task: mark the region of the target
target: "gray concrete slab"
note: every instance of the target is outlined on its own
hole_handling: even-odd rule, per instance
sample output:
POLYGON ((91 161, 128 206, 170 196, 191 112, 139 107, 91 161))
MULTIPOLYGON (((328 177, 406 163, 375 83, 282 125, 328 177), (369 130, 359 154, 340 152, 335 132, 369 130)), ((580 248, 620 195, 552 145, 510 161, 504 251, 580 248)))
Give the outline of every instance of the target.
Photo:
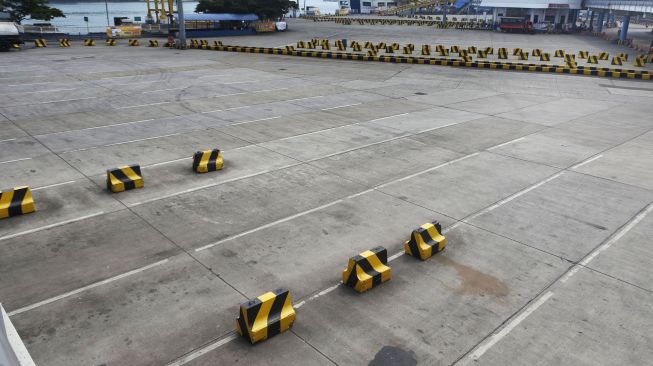
POLYGON ((467 89, 452 89, 429 91, 423 92, 425 95, 415 95, 409 96, 405 99, 422 103, 426 103, 440 106, 462 102, 476 99, 480 99, 501 94, 495 91, 467 89))
POLYGON ((546 130, 528 135, 522 139, 493 149, 492 152, 539 163, 562 168, 567 168, 607 149, 613 147, 612 144, 590 138, 574 133, 562 130, 554 129, 546 129, 546 130))
POLYGON ((460 102, 447 104, 449 107, 470 112, 494 115, 520 109, 531 106, 552 101, 556 99, 555 97, 542 96, 523 94, 501 94, 460 102))
POLYGON ((576 171, 585 173, 648 189, 653 190, 653 157, 653 149, 649 143, 639 144, 635 140, 617 147, 601 154, 601 157, 584 165, 577 168, 576 171))
POLYGON ((0 295, 7 310, 12 311, 59 295, 167 258, 181 251, 141 219, 126 209, 108 214, 3 241, 0 247, 0 266, 3 279, 0 283, 0 295), (84 227, 94 227, 92 231, 84 230, 84 227))
POLYGON ((327 111, 312 111, 310 112, 274 118, 266 119, 259 121, 240 124, 234 124, 217 128, 217 130, 247 141, 253 143, 260 143, 333 128, 352 124, 360 122, 350 118, 337 115, 327 111))
POLYGON ((646 216, 630 230, 617 240, 612 243, 610 247, 603 251, 591 262, 587 266, 590 268, 618 279, 634 285, 648 291, 653 292, 653 269, 651 266, 652 250, 649 244, 650 239, 653 234, 653 216, 651 216, 650 211, 642 213, 646 216))
POLYGON ((544 129, 545 127, 539 125, 522 122, 496 117, 485 117, 441 128, 414 136, 413 138, 424 143, 433 144, 454 151, 466 154, 472 153, 516 139, 544 129))
POLYGON ((9 140, 26 136, 27 134, 12 122, 8 120, 3 116, 1 116, 0 121, 0 141, 9 140))
POLYGON ((195 151, 203 151, 217 148, 227 151, 248 145, 249 143, 240 139, 212 129, 197 131, 170 136, 139 141, 117 145, 107 146, 61 154, 62 158, 84 174, 89 176, 103 174, 107 169, 132 163, 137 163, 144 166, 166 162, 183 158, 191 159, 195 151))
POLYGON ((389 100, 384 100, 366 103, 359 105, 337 109, 332 111, 334 113, 343 116, 356 119, 365 118, 369 120, 402 114, 403 113, 413 112, 428 108, 430 106, 423 104, 400 99, 393 99, 389 100))
POLYGON ((318 160, 311 163, 312 165, 346 178, 369 186, 374 186, 405 177, 414 173, 423 171, 462 156, 461 154, 425 143, 409 137, 395 140, 318 160))
POLYGON ((100 146, 106 146, 149 138, 202 130, 217 122, 214 119, 204 115, 194 114, 192 115, 155 119, 113 127, 109 126, 102 128, 79 130, 54 134, 42 135, 38 137, 39 141, 55 152, 66 152, 100 146))
POLYGON ((347 199, 325 208, 277 225, 220 244, 197 253, 196 258, 250 297, 279 286, 291 288, 293 298, 300 299, 338 283, 349 258, 363 251, 379 246, 387 247, 389 256, 403 250, 403 242, 409 239, 412 230, 423 223, 439 220, 445 228, 454 223, 453 219, 375 191, 347 199), (342 225, 343 219, 350 224, 342 225), (284 245, 270 245, 277 242, 284 245), (307 277, 307 273, 316 274, 307 277), (390 206, 392 213, 387 212, 390 206))
POLYGON ((462 225, 447 234, 447 250, 423 263, 411 257, 403 256, 391 263, 393 274, 392 280, 361 295, 344 286, 309 303, 300 309, 294 331, 339 364, 366 365, 376 357, 392 365, 391 358, 378 356, 383 347, 391 347, 400 354, 409 354, 416 364, 450 364, 478 342, 508 315, 515 311, 557 276, 567 265, 553 257, 482 230, 462 225))
POLYGON ((549 167, 488 153, 481 154, 429 172, 381 188, 382 191, 455 218, 461 219, 516 192, 555 174, 559 170, 549 167))
POLYGON ((554 126, 577 118, 596 114, 620 105, 622 103, 601 101, 582 99, 578 99, 562 98, 564 99, 554 100, 547 103, 531 106, 513 111, 508 112, 498 115, 500 117, 509 118, 526 122, 542 124, 548 126, 554 126))
POLYGON ((623 184, 566 171, 563 175, 491 211, 472 219, 471 223, 529 245, 574 261, 579 260, 597 246, 644 207, 653 200, 653 192, 623 184))
POLYGON ((102 188, 85 179, 81 179, 72 183, 34 191, 32 193, 37 212, 23 215, 0 221, 0 243, 10 236, 20 235, 22 233, 41 229, 47 226, 98 214, 112 212, 125 207, 115 200, 102 188))
POLYGON ((484 117, 484 115, 466 112, 454 109, 439 107, 414 112, 410 112, 406 114, 380 119, 373 122, 374 124, 389 127, 403 131, 414 133, 418 133, 424 131, 443 127, 444 126, 460 123, 484 117))
POLYGON ((168 237, 184 248, 197 248, 303 211, 317 207, 354 193, 362 191, 364 187, 318 169, 303 165, 280 170, 212 187, 134 207, 135 211, 168 237))
POLYGON ((610 364, 646 364, 653 355, 653 350, 649 346, 653 340, 649 330, 653 325, 653 297, 651 293, 589 270, 582 269, 564 285, 556 286, 552 297, 541 306, 477 361, 485 365, 521 364, 538 365, 565 364, 583 365, 610 364))
POLYGON ((7 161, 28 158, 51 153, 50 151, 33 138, 29 137, 22 137, 0 142, 0 163, 7 161))
POLYGON ((194 360, 190 361, 187 365, 202 366, 236 364, 240 363, 252 365, 257 364, 263 364, 271 366, 280 366, 293 364, 299 362, 303 365, 310 366, 333 365, 331 361, 298 337, 293 332, 287 332, 276 336, 265 342, 252 346, 245 339, 239 339, 225 345, 194 360))
MULTIPOLYGON (((142 172, 145 182, 145 188, 131 191, 123 194, 111 195, 116 199, 127 205, 136 205, 155 200, 165 200, 171 197, 203 188, 241 179, 298 164, 297 161, 257 146, 245 147, 222 152, 224 167, 221 171, 204 174, 198 174, 192 171, 192 160, 191 156, 167 163, 142 167, 142 172)), ((93 176, 93 181, 99 186, 103 186, 106 179, 106 174, 93 176)))
POLYGON ((287 156, 304 161, 321 158, 331 154, 338 154, 348 150, 363 147, 372 144, 379 143, 403 136, 407 134, 398 130, 382 126, 377 126, 368 122, 352 125, 348 125, 328 130, 281 139, 260 144, 261 146, 287 156))
POLYGON ((71 180, 82 179, 83 175, 73 168, 61 158, 52 154, 48 154, 31 158, 24 158, 28 160, 20 160, 7 163, 1 164, 2 174, 0 177, 0 187, 5 188, 21 186, 26 185, 35 188, 66 182, 71 180))
POLYGON ((168 262, 134 275, 40 307, 12 317, 12 321, 16 326, 35 362, 48 365, 101 364, 159 365, 164 364, 185 353, 232 330, 239 303, 244 301, 243 297, 187 255, 179 255, 168 262))

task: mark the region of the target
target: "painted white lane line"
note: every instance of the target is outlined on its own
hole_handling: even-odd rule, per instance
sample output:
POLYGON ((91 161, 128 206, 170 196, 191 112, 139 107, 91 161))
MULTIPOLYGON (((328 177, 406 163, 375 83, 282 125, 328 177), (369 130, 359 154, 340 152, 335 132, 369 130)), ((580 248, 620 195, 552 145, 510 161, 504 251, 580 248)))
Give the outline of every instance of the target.
POLYGON ((332 206, 341 202, 344 200, 349 198, 349 196, 308 210, 306 210, 269 223, 241 233, 234 235, 228 237, 218 241, 195 249, 195 252, 197 252, 211 248, 221 244, 225 242, 230 241, 249 234, 274 226, 281 223, 289 221, 294 219, 323 209, 332 206))
POLYGON ((321 109, 322 111, 326 111, 331 110, 342 108, 353 106, 361 105, 363 103, 352 103, 354 104, 349 104, 338 106, 326 108, 321 109))
POLYGON ((15 84, 11 84, 5 86, 11 87, 22 86, 35 85, 39 85, 52 83, 59 82, 57 81, 51 81, 49 82, 45 82, 33 83, 15 84))
POLYGON ((374 122, 379 121, 396 117, 404 116, 410 114, 408 113, 400 113, 402 114, 393 115, 385 117, 374 119, 367 122, 374 122))
POLYGON ((273 91, 288 90, 289 88, 285 87, 287 88, 266 89, 257 91, 253 91, 250 93, 260 93, 273 91))
POLYGON ((0 143, 12 141, 16 140, 16 138, 12 138, 10 139, 0 140, 0 143))
MULTIPOLYGON (((126 125, 142 123, 152 121, 156 119, 154 118, 150 119, 140 120, 135 121, 119 123, 115 124, 100 126, 69 130, 37 135, 32 136, 37 137, 49 136, 53 135, 64 134, 72 132, 92 130, 98 129, 109 128, 126 125)), ((163 118, 174 117, 174 116, 163 117, 163 118)))
POLYGON ((152 164, 148 165, 141 166, 142 169, 155 167, 169 164, 182 161, 187 161, 192 160, 192 157, 185 157, 177 159, 176 159, 152 164))
POLYGON ((141 94, 145 94, 161 92, 167 91, 178 90, 185 89, 185 87, 179 87, 175 88, 162 89, 147 91, 141 92, 141 94))
POLYGON ((11 94, 32 94, 43 93, 52 92, 67 91, 81 89, 79 88, 63 88, 61 89, 44 90, 36 91, 30 91, 22 92, 8 93, 11 94))
POLYGON ((479 155, 477 151, 476 153, 469 154, 461 157, 441 164, 427 169, 395 180, 377 186, 374 188, 383 188, 389 185, 407 180, 427 173, 440 168, 447 166, 466 159, 479 155))
POLYGON ((72 181, 67 181, 65 182, 48 185, 34 188, 30 189, 33 191, 36 191, 55 187, 70 184, 76 182, 75 180, 70 180, 72 181))
MULTIPOLYGON (((272 172, 275 170, 268 169, 262 171, 226 180, 188 189, 182 191, 169 194, 141 201, 126 205, 129 207, 133 207, 160 200, 173 197, 184 194, 193 192, 204 189, 209 188, 228 183, 257 176, 268 173, 272 172)), ((284 169, 302 164, 300 163, 296 163, 287 165, 274 169, 279 170, 284 169)))
POLYGON ((604 156, 601 154, 581 162, 569 168, 570 169, 576 169, 580 167, 596 160, 604 156))
POLYGON ((605 243, 597 248, 589 254, 560 279, 560 283, 564 283, 574 275, 583 267, 585 267, 602 252, 606 250, 619 240, 639 223, 653 210, 653 203, 651 203, 643 210, 617 232, 610 237, 605 243))
POLYGON ((468 357, 473 360, 477 360, 498 342, 511 332, 512 330, 549 299, 553 296, 553 292, 548 291, 536 301, 531 304, 520 313, 519 315, 514 318, 500 330, 494 334, 475 349, 476 350, 468 357))
POLYGON ((464 219, 465 223, 466 222, 491 211, 517 198, 551 181, 556 179, 564 174, 564 172, 560 172, 524 189, 503 199, 496 203, 464 219))
POLYGON ((364 145, 337 152, 320 157, 315 158, 305 161, 305 163, 309 163, 317 161, 322 159, 326 159, 337 155, 344 154, 358 150, 377 145, 396 140, 403 138, 409 137, 409 134, 402 134, 402 135, 372 143, 364 145))
POLYGON ((319 98, 323 98, 326 96, 322 95, 318 95, 318 96, 307 97, 291 99, 290 100, 280 101, 283 102, 290 102, 304 100, 315 99, 319 98))
POLYGON ((10 317, 48 304, 80 293, 87 290, 106 284, 119 280, 124 278, 147 270, 158 266, 168 262, 170 259, 166 259, 121 274, 71 291, 45 300, 38 302, 22 308, 17 309, 8 313, 10 317))
POLYGON ((180 135, 185 133, 181 132, 180 133, 176 133, 163 135, 146 138, 132 140, 121 142, 104 145, 102 146, 107 147, 126 144, 136 142, 151 140, 161 138, 180 135))
POLYGON ((238 333, 230 333, 228 336, 211 343, 192 352, 172 362, 167 364, 166 366, 181 366, 199 357, 220 347, 238 338, 238 333))
POLYGON ((525 137, 520 137, 506 142, 489 148, 487 148, 487 150, 491 150, 499 148, 525 139, 525 137))
POLYGON ((0 164, 5 164, 15 162, 23 161, 27 160, 31 160, 33 158, 20 158, 22 159, 17 159, 6 161, 0 162, 0 164))
POLYGON ((0 237, 0 241, 2 241, 21 236, 60 226, 75 222, 80 221, 97 216, 104 214, 105 212, 101 211, 96 213, 72 219, 59 222, 28 230, 8 235, 0 237))
POLYGON ((170 101, 166 101, 168 102, 161 102, 155 103, 143 104, 130 106, 112 107, 115 109, 126 109, 142 107, 149 106, 160 105, 174 103, 170 101))
POLYGON ((91 96, 93 97, 77 98, 69 99, 57 100, 49 101, 39 102, 36 104, 46 104, 63 102, 67 102, 84 100, 95 99, 100 98, 97 96, 91 96))
POLYGON ((218 83, 216 84, 227 85, 237 84, 252 83, 261 81, 259 80, 248 80, 246 81, 242 81, 228 82, 224 82, 218 83))
POLYGON ((273 116, 275 117, 270 117, 252 120, 239 122, 223 126, 219 126, 218 128, 222 128, 239 125, 246 124, 250 123, 263 121, 277 119, 283 117, 281 116, 273 116))

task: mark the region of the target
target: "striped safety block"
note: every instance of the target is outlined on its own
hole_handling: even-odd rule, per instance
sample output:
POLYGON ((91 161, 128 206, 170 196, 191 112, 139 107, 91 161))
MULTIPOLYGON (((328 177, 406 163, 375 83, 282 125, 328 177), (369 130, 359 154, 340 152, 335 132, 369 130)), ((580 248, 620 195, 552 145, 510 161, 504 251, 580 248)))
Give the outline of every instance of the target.
POLYGON ((446 240, 442 233, 440 222, 434 221, 435 222, 423 224, 412 232, 410 240, 406 241, 404 245, 405 254, 424 260, 445 249, 446 244, 446 240))
POLYGON ((0 191, 0 219, 35 212, 35 207, 30 188, 26 186, 22 186, 11 189, 0 191))
POLYGON ((391 279, 391 269, 387 264, 387 249, 379 246, 361 253, 349 259, 347 268, 343 271, 342 280, 343 283, 353 288, 358 292, 362 293, 391 279))
POLYGON ((293 325, 296 317, 296 313, 293 307, 289 290, 285 289, 276 289, 278 290, 266 293, 241 305, 239 316, 236 321, 236 329, 240 335, 248 339, 252 344, 262 341, 287 330, 293 325))
POLYGON ((130 165, 108 170, 107 171, 107 189, 114 193, 122 192, 128 190, 144 187, 144 182, 140 167, 139 165, 130 165))
POLYGON ((193 157, 193 170, 197 173, 205 173, 213 171, 221 170, 223 167, 223 161, 221 151, 218 149, 212 149, 214 150, 200 151, 196 152, 193 157))

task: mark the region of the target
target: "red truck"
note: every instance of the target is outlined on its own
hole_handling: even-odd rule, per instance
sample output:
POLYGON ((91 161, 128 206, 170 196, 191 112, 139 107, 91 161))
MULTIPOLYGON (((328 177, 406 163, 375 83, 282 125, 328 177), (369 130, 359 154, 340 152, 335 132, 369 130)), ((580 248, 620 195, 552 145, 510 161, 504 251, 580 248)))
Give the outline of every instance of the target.
POLYGON ((534 33, 533 24, 530 20, 526 20, 525 18, 521 17, 502 17, 499 27, 502 32, 513 32, 530 33, 534 33))

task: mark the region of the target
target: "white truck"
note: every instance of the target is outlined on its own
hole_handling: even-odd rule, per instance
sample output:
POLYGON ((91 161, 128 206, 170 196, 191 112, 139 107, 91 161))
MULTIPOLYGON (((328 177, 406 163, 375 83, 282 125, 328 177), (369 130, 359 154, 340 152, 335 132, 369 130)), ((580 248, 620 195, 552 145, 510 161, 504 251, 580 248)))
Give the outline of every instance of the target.
POLYGON ((17 45, 23 43, 21 40, 20 35, 19 27, 15 23, 10 21, 6 13, 0 13, 0 51, 5 51, 11 49, 15 44, 17 45))

